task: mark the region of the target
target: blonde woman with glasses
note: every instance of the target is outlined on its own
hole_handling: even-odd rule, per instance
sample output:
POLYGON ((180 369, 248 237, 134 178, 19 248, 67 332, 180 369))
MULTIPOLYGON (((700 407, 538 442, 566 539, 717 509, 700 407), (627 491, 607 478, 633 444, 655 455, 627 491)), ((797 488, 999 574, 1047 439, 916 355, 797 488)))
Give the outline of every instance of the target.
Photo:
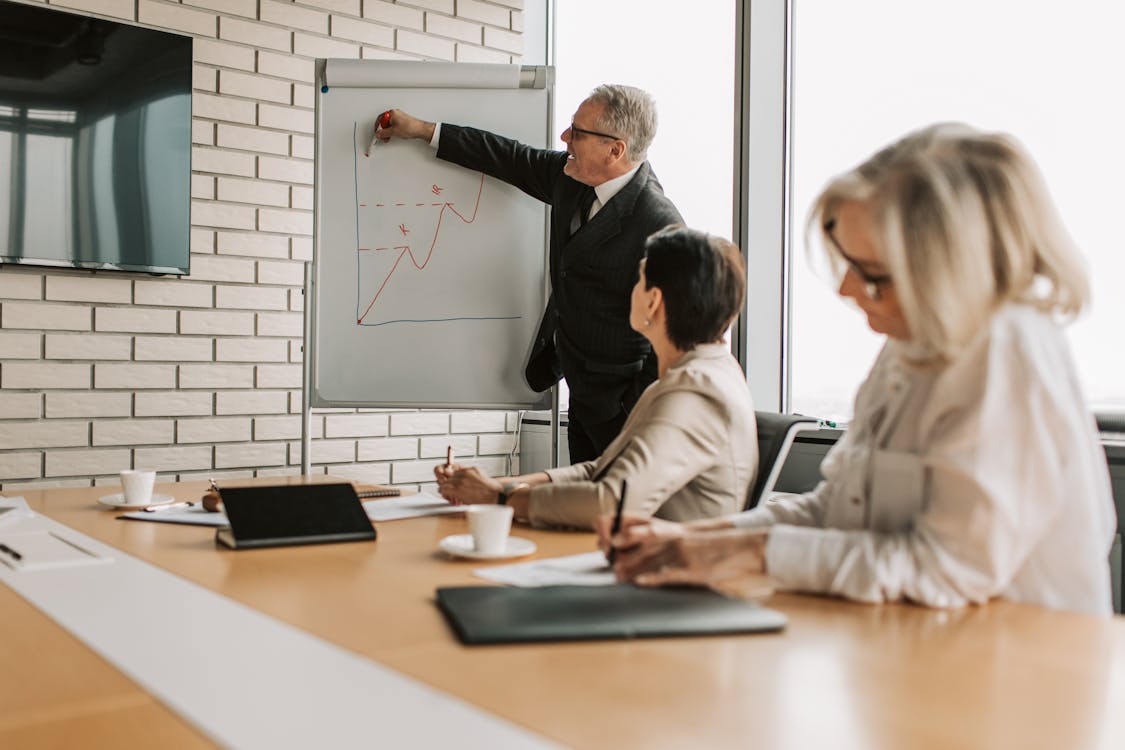
POLYGON ((839 277, 839 294, 854 301, 886 343, 856 397, 853 423, 822 464, 825 480, 811 493, 781 497, 740 515, 686 524, 632 518, 610 542, 605 518, 598 521, 602 543, 617 547, 617 576, 646 585, 693 583, 742 594, 775 588, 837 595, 866 602, 911 601, 942 608, 984 603, 995 597, 1102 615, 1111 614, 1109 551, 1116 522, 1106 464, 1060 323, 1075 317, 1089 301, 1084 268, 1031 159, 1013 138, 946 123, 915 132, 830 182, 815 202, 809 219, 839 277))

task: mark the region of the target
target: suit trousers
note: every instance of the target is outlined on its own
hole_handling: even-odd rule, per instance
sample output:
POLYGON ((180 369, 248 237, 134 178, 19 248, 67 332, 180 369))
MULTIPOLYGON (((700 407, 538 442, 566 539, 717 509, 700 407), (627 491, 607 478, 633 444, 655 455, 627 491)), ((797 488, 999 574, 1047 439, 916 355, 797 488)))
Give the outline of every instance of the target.
POLYGON ((628 414, 623 410, 607 421, 593 422, 583 416, 582 409, 572 404, 568 411, 568 446, 570 453, 570 463, 575 464, 596 459, 604 452, 621 431, 628 414))

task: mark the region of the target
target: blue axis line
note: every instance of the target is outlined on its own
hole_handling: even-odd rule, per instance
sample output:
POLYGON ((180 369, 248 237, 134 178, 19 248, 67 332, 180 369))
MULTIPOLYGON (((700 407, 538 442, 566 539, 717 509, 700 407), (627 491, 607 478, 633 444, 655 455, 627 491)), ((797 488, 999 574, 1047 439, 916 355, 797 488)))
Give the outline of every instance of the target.
POLYGON ((433 323, 463 321, 500 320, 515 320, 520 319, 524 316, 482 316, 480 317, 458 317, 434 319, 406 319, 390 320, 377 323, 359 323, 358 325, 375 327, 389 324, 400 323, 433 323))

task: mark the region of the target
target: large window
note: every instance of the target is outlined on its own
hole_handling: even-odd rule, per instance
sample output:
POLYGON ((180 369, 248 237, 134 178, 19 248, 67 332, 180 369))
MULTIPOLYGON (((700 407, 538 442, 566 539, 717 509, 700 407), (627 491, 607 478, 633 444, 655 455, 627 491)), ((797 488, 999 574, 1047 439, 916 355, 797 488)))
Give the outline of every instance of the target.
POLYGON ((730 238, 732 223, 732 208, 735 11, 735 0, 706 0, 692 4, 690 11, 675 3, 608 3, 603 0, 568 0, 556 3, 555 51, 556 83, 555 115, 556 137, 569 125, 573 112, 594 87, 603 83, 629 84, 649 91, 658 103, 658 133, 649 151, 649 159, 666 192, 679 209, 688 225, 730 238))
MULTIPOLYGON (((555 137, 569 126, 573 113, 594 87, 605 82, 638 86, 655 96, 658 113, 658 132, 647 156, 665 191, 689 225, 731 239, 732 210, 735 44, 735 0, 705 0, 693 4, 688 13, 678 4, 650 3, 608 3, 603 0, 567 0, 555 4, 555 137)), ((560 140, 554 147, 565 148, 560 140)))
POLYGON ((1125 51, 1119 37, 1125 25, 1125 4, 1103 0, 1073 0, 1067 3, 1029 3, 1023 0, 946 0, 940 3, 915 3, 898 0, 794 0, 792 23, 792 316, 791 403, 793 410, 823 416, 850 417, 853 395, 881 343, 857 312, 850 314, 830 283, 814 276, 805 260, 804 226, 811 200, 830 176, 849 168, 907 131, 938 121, 962 121, 981 128, 1008 131, 1024 143, 1040 165, 1069 230, 1086 255, 1093 283, 1093 310, 1069 329, 1086 395, 1094 408, 1125 408, 1125 349, 1118 334, 1125 317, 1125 296, 1118 288, 1125 274, 1120 221, 1121 181, 1125 166, 1125 51))

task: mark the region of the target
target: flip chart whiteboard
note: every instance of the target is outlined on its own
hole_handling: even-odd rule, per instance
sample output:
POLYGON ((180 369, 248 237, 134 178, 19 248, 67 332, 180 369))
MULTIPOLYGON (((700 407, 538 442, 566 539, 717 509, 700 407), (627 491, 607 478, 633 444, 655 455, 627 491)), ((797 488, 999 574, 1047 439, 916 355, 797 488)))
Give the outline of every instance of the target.
POLYGON ((535 147, 546 147, 551 137, 551 69, 518 66, 424 62, 328 60, 317 65, 314 259, 310 276, 306 333, 306 394, 311 406, 372 406, 494 408, 526 408, 542 401, 524 382, 523 371, 546 300, 548 213, 546 205, 493 178, 437 159, 435 150, 422 141, 395 140, 368 148, 377 116, 394 107, 426 120, 474 126, 512 137, 535 147))

